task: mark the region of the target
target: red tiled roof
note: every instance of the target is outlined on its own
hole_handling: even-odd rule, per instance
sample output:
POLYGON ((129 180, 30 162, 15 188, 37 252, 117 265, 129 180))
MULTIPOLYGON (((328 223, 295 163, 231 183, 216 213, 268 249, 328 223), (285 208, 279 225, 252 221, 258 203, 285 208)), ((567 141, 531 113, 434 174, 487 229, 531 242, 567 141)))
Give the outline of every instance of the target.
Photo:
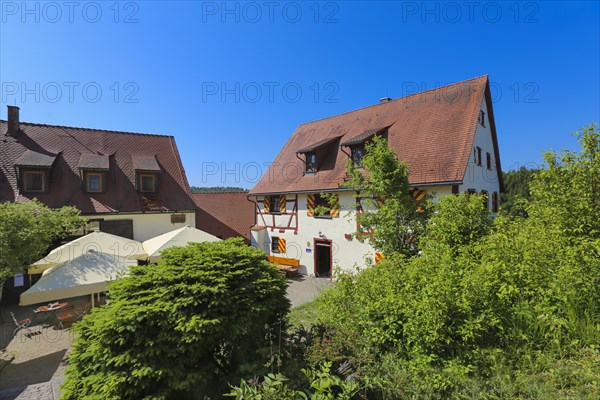
POLYGON ((189 186, 173 136, 141 134, 20 122, 20 133, 15 136, 4 135, 7 131, 7 121, 0 121, 0 201, 24 201, 35 197, 51 207, 59 207, 65 205, 72 205, 82 210, 82 214, 124 212, 163 211, 187 211, 195 208, 189 194, 189 186), (17 178, 14 166, 18 159, 31 152, 48 155, 58 154, 52 166, 50 174, 50 187, 48 193, 21 193, 17 186, 17 178), (137 193, 135 189, 135 172, 132 158, 136 157, 146 159, 151 158, 161 166, 162 173, 158 179, 158 192, 150 195, 137 193), (80 166, 88 166, 91 159, 94 163, 106 168, 105 161, 109 164, 109 170, 106 174, 106 191, 102 193, 88 194, 83 189, 80 166))
MULTIPOLYGON (((340 147, 331 150, 323 160, 319 160, 319 172, 303 176, 304 164, 295 155, 298 150, 317 142, 342 135, 342 143, 388 126, 388 143, 397 153, 400 160, 408 164, 410 169, 409 182, 413 185, 463 181, 477 125, 482 102, 486 92, 493 139, 497 149, 493 116, 490 99, 487 75, 334 116, 303 124, 298 127, 250 194, 281 193, 338 189, 345 176, 345 163, 348 157, 340 147)), ((498 154, 496 155, 498 171, 501 172, 498 154)))
POLYGON ((248 244, 250 240, 250 227, 254 224, 255 214, 254 204, 248 201, 247 196, 247 192, 207 192, 205 193, 192 193, 192 198, 197 206, 196 213, 196 227, 199 229, 224 239, 228 238, 242 236, 248 244))

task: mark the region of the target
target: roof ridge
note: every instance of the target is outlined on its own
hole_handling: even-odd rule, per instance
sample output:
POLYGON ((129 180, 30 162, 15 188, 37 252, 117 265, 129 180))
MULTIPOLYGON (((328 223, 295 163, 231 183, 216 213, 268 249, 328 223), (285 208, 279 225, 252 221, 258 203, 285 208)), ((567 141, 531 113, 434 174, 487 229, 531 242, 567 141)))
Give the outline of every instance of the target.
MULTIPOLYGON (((61 125, 56 125, 46 124, 40 123, 26 122, 21 121, 20 124, 45 127, 74 129, 90 131, 99 132, 103 132, 119 134, 125 134, 146 136, 167 137, 173 137, 173 135, 158 134, 142 133, 138 132, 122 131, 111 130, 107 129, 91 128, 80 127, 61 125)), ((0 122, 8 123, 7 120, 0 119, 0 122)))
POLYGON ((490 75, 485 74, 480 76, 456 82, 446 85, 411 94, 406 96, 397 98, 384 103, 379 103, 366 106, 358 108, 353 110, 330 116, 317 119, 299 124, 298 128, 304 125, 310 124, 314 122, 320 121, 352 113, 358 111, 370 108, 371 107, 375 107, 405 99, 418 95, 422 95, 429 92, 446 88, 465 83, 466 82, 476 80, 485 77, 487 78, 490 75))

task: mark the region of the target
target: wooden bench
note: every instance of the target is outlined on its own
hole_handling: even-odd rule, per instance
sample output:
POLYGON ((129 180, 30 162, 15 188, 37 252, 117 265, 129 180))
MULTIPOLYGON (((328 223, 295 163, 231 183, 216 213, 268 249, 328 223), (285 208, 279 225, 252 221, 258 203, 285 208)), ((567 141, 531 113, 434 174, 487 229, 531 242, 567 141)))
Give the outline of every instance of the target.
POLYGON ((299 275, 299 260, 289 258, 273 256, 268 256, 268 260, 272 263, 274 263, 278 269, 280 274, 289 277, 295 276, 299 275))

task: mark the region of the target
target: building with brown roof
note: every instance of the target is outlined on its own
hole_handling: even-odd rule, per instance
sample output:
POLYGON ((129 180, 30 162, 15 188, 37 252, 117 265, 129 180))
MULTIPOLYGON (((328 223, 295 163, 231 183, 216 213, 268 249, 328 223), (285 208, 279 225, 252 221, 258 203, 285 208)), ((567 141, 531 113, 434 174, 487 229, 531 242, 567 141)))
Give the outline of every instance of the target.
POLYGON ((202 230, 222 239, 234 237, 243 237, 246 243, 250 245, 250 228, 253 224, 255 215, 254 206, 247 198, 247 192, 212 192, 192 193, 192 198, 196 205, 196 228, 202 230))
POLYGON ((249 198, 255 202, 256 221, 252 231, 252 244, 271 255, 299 260, 302 273, 330 276, 333 267, 351 268, 355 265, 364 265, 364 259, 376 257, 373 248, 367 243, 359 243, 349 235, 357 228, 352 216, 356 209, 355 193, 340 187, 346 175, 345 162, 351 157, 358 165, 364 152, 364 144, 376 135, 386 138, 389 146, 395 150, 399 159, 409 166, 409 181, 416 197, 432 194, 434 198, 452 193, 467 192, 488 194, 488 208, 496 210, 502 185, 500 158, 488 77, 484 76, 393 100, 385 98, 379 104, 300 125, 289 139, 258 184, 249 193, 249 198), (339 202, 326 217, 315 215, 314 210, 322 200, 319 194, 324 192, 335 193, 339 202))
POLYGON ((35 198, 53 208, 68 205, 77 207, 90 222, 90 229, 96 229, 142 241, 186 225, 195 226, 195 205, 190 196, 189 184, 173 136, 143 134, 20 122, 18 107, 8 106, 8 121, 0 121, 0 201, 27 201, 35 198))

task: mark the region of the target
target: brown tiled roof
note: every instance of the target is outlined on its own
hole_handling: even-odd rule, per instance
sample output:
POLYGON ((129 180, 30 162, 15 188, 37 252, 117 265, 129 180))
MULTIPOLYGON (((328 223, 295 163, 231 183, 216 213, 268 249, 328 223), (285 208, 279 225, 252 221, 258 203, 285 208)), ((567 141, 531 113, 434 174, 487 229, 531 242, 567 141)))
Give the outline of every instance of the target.
POLYGON ((247 196, 247 192, 208 192, 204 193, 192 193, 192 197, 197 207, 196 212, 196 227, 199 229, 223 239, 241 236, 249 243, 250 239, 250 227, 254 224, 255 214, 254 204, 248 201, 247 196))
POLYGON ((109 155, 104 155, 88 153, 82 154, 78 164, 79 169, 100 170, 110 170, 109 161, 109 155))
POLYGON ((383 127, 388 127, 388 143, 397 153, 400 160, 408 164, 410 171, 409 181, 412 185, 441 183, 462 181, 467 167, 477 125, 481 105, 486 93, 488 110, 493 138, 495 144, 498 173, 500 168, 492 106, 490 100, 488 75, 480 77, 334 116, 303 124, 297 128, 256 186, 251 190, 249 194, 281 193, 338 189, 345 177, 345 163, 348 157, 343 148, 332 149, 323 160, 318 160, 320 167, 316 173, 303 175, 304 167, 303 162, 295 157, 297 151, 317 142, 342 135, 341 143, 366 135, 370 135, 372 130, 379 130, 383 127))
POLYGON ((7 131, 7 121, 0 121, 0 201, 23 201, 36 197, 51 207, 70 205, 76 206, 85 214, 123 212, 168 211, 187 211, 195 208, 189 194, 189 186, 173 136, 141 134, 20 122, 20 133, 15 136, 4 135, 7 131), (17 178, 14 166, 17 161, 31 152, 49 156, 57 154, 50 172, 50 187, 48 193, 21 193, 17 186, 17 178), (139 195, 135 189, 135 170, 132 157, 151 158, 161 166, 162 173, 158 179, 158 192, 151 195, 139 195), (92 158, 103 168, 107 160, 110 168, 107 173, 106 192, 92 194, 84 193, 80 167, 87 166, 92 158), (102 155, 97 158, 92 155, 102 155))

